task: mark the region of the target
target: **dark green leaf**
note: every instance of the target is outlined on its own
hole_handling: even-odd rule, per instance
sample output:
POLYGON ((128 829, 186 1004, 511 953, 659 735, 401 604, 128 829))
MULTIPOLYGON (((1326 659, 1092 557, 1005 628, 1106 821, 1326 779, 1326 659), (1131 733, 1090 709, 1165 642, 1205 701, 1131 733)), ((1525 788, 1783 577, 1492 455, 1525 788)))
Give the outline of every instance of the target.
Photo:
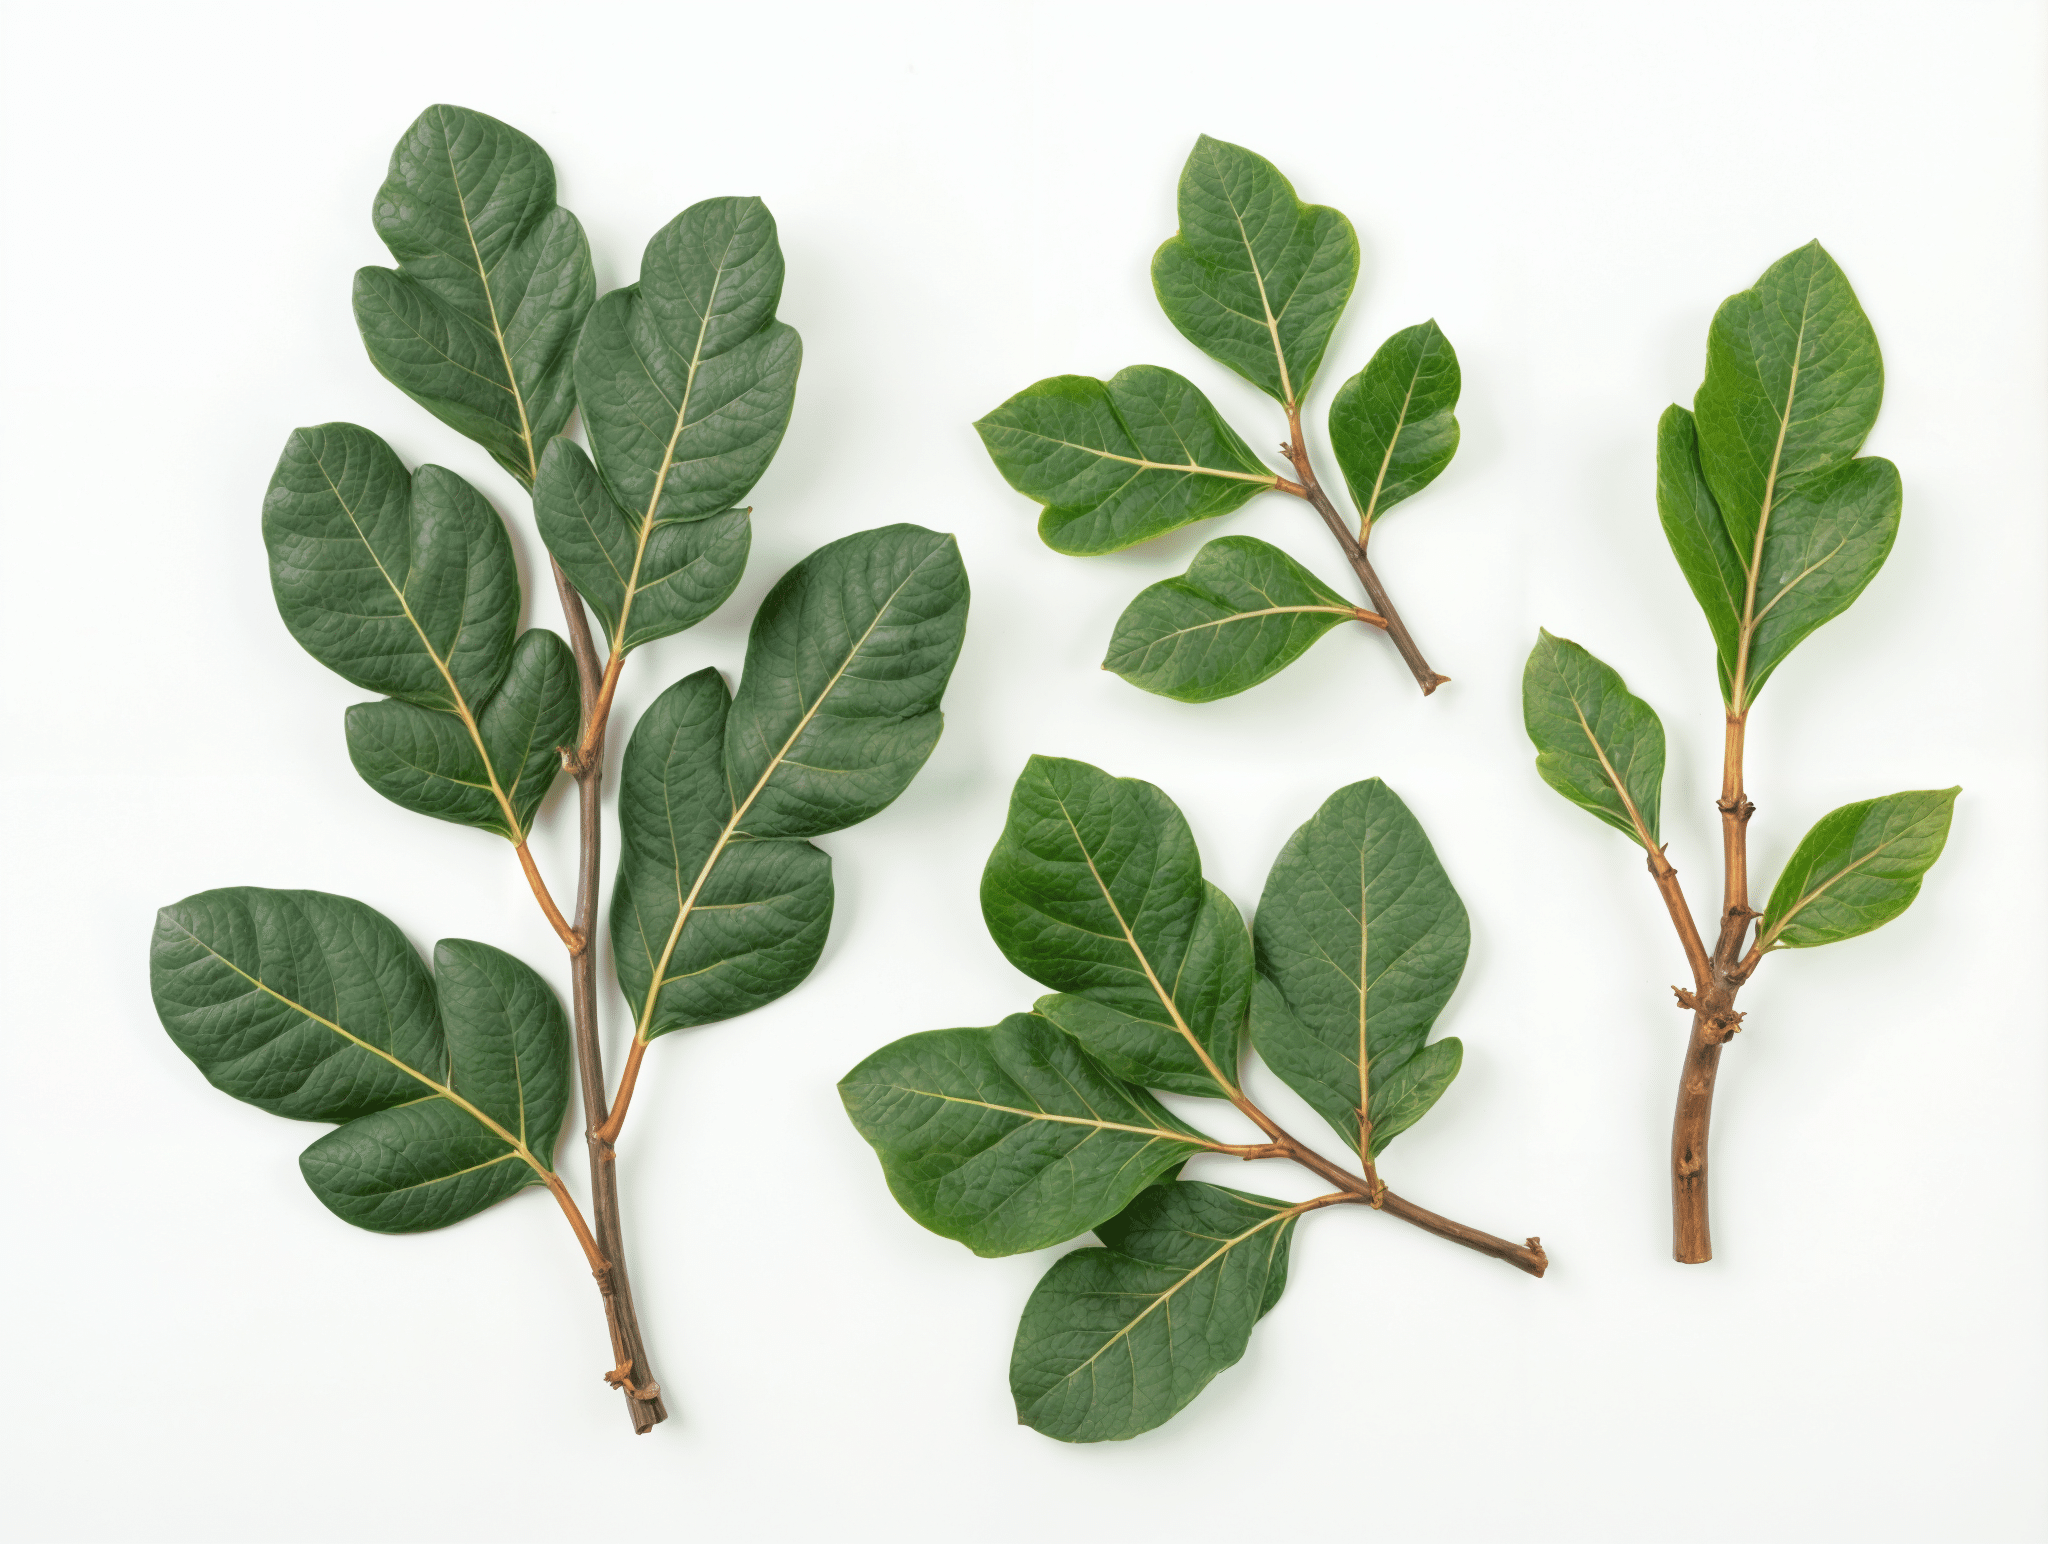
POLYGON ((1958 787, 1944 790, 1907 792, 1846 805, 1823 817, 1802 839, 1774 889, 1758 931, 1760 949, 1813 947, 1870 932, 1903 913, 1918 893, 1924 876, 1944 849, 1958 787))
POLYGON ((1055 550, 1080 556, 1114 552, 1202 519, 1228 514, 1278 481, 1191 382, 1171 370, 1133 365, 1106 382, 1077 374, 1047 378, 1012 397, 974 425, 999 470, 1015 489, 1045 506, 1038 526, 1042 539, 1055 550))
POLYGON ((1403 802, 1377 778, 1340 788, 1288 841, 1273 865, 1260 901, 1254 929, 1260 982, 1251 1006, 1252 1035, 1262 1058, 1355 1149, 1360 1143, 1359 1108, 1364 1102, 1372 1122, 1372 1156, 1426 1111, 1455 1075, 1462 1051, 1456 1039, 1425 1046, 1430 1029, 1457 986, 1470 947, 1468 916, 1424 831, 1403 802))
POLYGON ((1020 1422, 1061 1441, 1087 1442, 1126 1439, 1156 1428, 1186 1406, 1215 1376, 1241 1358, 1255 1324, 1271 1306, 1283 1282, 1297 1207, 1212 1185, 1184 1182, 1154 1186, 1097 1233, 1108 1247, 1080 1249, 1061 1258, 1042 1279, 1024 1308, 1012 1357, 1011 1384, 1020 1422))
POLYGON ((904 1209, 924 1226, 988 1256, 1023 1252, 1065 1241, 1105 1221, 1166 1171, 1209 1144, 1140 1089, 1124 1084, 1039 1016, 1016 1013, 993 1028, 931 1031, 901 1038, 863 1061, 838 1085, 850 1118, 880 1156, 890 1188, 904 1209))
POLYGON ((1303 204, 1277 168, 1249 150, 1204 136, 1199 139, 1184 168, 1178 187, 1179 232, 1159 248, 1152 265, 1154 287, 1166 315, 1189 341, 1290 407, 1304 399, 1357 277, 1360 251, 1349 220, 1332 208, 1303 204))
POLYGON ((1282 551, 1255 538, 1234 535, 1204 545, 1186 574, 1162 581, 1140 592, 1119 619, 1103 666, 1146 690, 1187 702, 1210 702, 1240 692, 1277 674, 1335 625, 1362 617, 1362 612, 1282 551))
POLYGON ((569 365, 572 346, 596 295, 587 243, 575 217, 556 204, 553 164, 537 143, 499 120, 460 107, 436 105, 420 115, 396 148, 373 211, 377 231, 399 263, 397 270, 367 267, 356 274, 353 307, 365 345, 378 371, 442 420, 482 445, 525 486, 532 487, 540 449, 565 426, 574 404, 569 365))
POLYGON ((1665 742, 1660 720, 1646 703, 1629 693, 1620 675, 1580 646, 1542 631, 1525 669, 1523 695, 1526 730, 1538 750, 1537 769, 1545 781, 1565 797, 1648 848, 1657 848, 1665 742))
POLYGON ((1179 809, 1156 786, 1134 779, 1116 779, 1085 763, 1034 755, 1015 784, 1006 825, 985 869, 981 890, 984 917, 992 937, 1015 966, 1047 986, 1118 1012, 1086 1021, 1093 1047, 1111 1052, 1134 1080, 1180 1092, 1226 1098, 1235 1087, 1250 970, 1248 958, 1235 942, 1243 927, 1233 905, 1203 882, 1196 844, 1179 809))
POLYGON ((1364 369, 1341 385, 1330 407, 1329 429, 1332 446, 1366 532, 1395 505, 1426 487, 1448 466, 1458 446, 1460 430, 1454 413, 1462 381, 1455 352, 1433 320, 1397 332, 1382 345, 1364 369))
POLYGON ((1736 551, 1700 465, 1696 428, 1692 413, 1675 404, 1666 410, 1658 425, 1657 502, 1663 529, 1679 566, 1707 618, 1715 643, 1724 699, 1728 698, 1740 646, 1741 624, 1747 601, 1747 559, 1736 551))

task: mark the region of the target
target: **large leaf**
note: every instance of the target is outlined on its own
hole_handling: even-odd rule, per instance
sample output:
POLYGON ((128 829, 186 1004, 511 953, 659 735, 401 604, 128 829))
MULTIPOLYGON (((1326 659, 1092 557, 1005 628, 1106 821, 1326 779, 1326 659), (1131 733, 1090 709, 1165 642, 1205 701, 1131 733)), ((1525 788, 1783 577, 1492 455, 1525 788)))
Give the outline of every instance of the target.
POLYGON ((940 699, 962 643, 968 607, 968 584, 953 538, 907 524, 854 534, 815 551, 777 584, 756 614, 740 688, 730 702, 716 672, 702 671, 666 691, 637 725, 620 776, 622 856, 612 915, 617 969, 643 1038, 735 1015, 781 996, 807 975, 823 945, 832 904, 828 859, 801 839, 856 825, 894 801, 923 764, 941 733, 940 699))
POLYGON ((1924 876, 1944 848, 1959 787, 1942 790, 1907 792, 1846 805, 1823 817, 1802 839, 1773 890, 1757 936, 1761 949, 1811 947, 1850 938, 1876 929, 1905 911, 1918 893, 1924 876))
POLYGON ((1007 822, 986 866, 981 887, 982 910, 991 935, 1014 965, 1046 986, 1116 1012, 1091 1016, 1041 1005, 1133 1081, 1175 1092, 1223 1098, 1234 1092, 1252 971, 1243 926, 1232 902, 1204 882, 1194 839, 1181 812, 1159 788, 1135 779, 1118 779, 1082 762, 1033 756, 1013 789, 1007 822))
POLYGON ((1372 1119, 1371 1156, 1425 1112, 1456 1074, 1462 1048, 1454 1038, 1426 1046, 1429 1031, 1456 987, 1469 951, 1468 915, 1423 830, 1405 804, 1378 778, 1340 788, 1284 845, 1267 879, 1253 927, 1261 981, 1250 1019, 1259 1054, 1356 1150, 1361 1145, 1360 1108, 1372 1119))
POLYGON ((1395 505, 1423 489, 1443 471, 1455 454, 1461 433, 1454 414, 1462 381, 1456 355, 1433 319, 1397 332, 1382 345, 1363 370, 1342 384, 1332 401, 1329 417, 1330 442, 1361 518, 1361 530, 1366 532, 1395 505))
POLYGON ((992 1028, 938 1030, 904 1037, 867 1058, 840 1082, 840 1091, 851 1120, 879 1154, 891 1190, 905 1210, 922 1225, 985 1256, 1012 1254, 1064 1242, 1112 1217, 1150 1183, 1209 1144, 1142 1090, 1123 1083, 1041 1017, 1016 1013, 992 1028))
POLYGON ((726 197, 694 204, 658 233, 645 250, 639 282, 605 295, 592 310, 575 351, 576 394, 598 467, 617 501, 628 511, 642 545, 663 522, 704 520, 736 506, 765 470, 788 424, 802 351, 796 331, 774 318, 785 272, 773 218, 758 198, 726 197))
POLYGON ((1212 1185, 1182 1182, 1153 1186, 1120 1215, 1095 1230, 1108 1247, 1077 1250, 1056 1261, 1026 1303, 1012 1355, 1011 1384, 1020 1422, 1058 1440, 1084 1442, 1126 1439, 1158 1427, 1184 1407, 1219 1373, 1241 1358, 1257 1321, 1271 1308, 1284 1281, 1297 1207, 1212 1185))
POLYGON ((1045 506, 1038 529, 1048 547, 1078 556, 1114 552, 1200 520, 1227 514, 1279 482, 1192 383, 1170 369, 1133 365, 1106 382, 1075 374, 1038 381, 999 406, 974 425, 999 470, 1015 489, 1045 506))
POLYGON ((235 888, 197 894, 160 911, 151 950, 151 990, 165 1029, 212 1083, 232 1096, 288 1118, 345 1122, 304 1151, 301 1170, 317 1196, 346 1221, 378 1231, 403 1232, 446 1226, 546 1177, 567 1106, 570 1043, 565 1016, 547 985, 523 963, 482 943, 447 939, 436 947, 434 978, 394 924, 362 903, 318 892, 235 888))
POLYGON ((618 506, 581 449, 565 438, 548 445, 534 490, 535 521, 552 556, 599 617, 613 653, 624 654, 641 644, 691 628, 717 610, 737 587, 751 545, 749 511, 737 508, 701 521, 648 523, 618 506))
POLYGON ((1542 631, 1524 670, 1523 701, 1526 730, 1538 750, 1537 769, 1547 783, 1571 801, 1650 849, 1657 848, 1665 742, 1660 720, 1648 704, 1630 693, 1618 673, 1577 644, 1542 631))
POLYGON ((379 371, 436 416, 482 445, 525 486, 532 487, 542 447, 565 426, 574 404, 569 365, 573 344, 596 295, 587 242, 575 217, 556 204, 554 166, 539 145, 507 124, 468 109, 440 104, 421 114, 395 149, 373 210, 377 231, 399 263, 395 270, 368 266, 355 275, 354 310, 366 348, 379 371))
POLYGON ((1204 545, 1186 574, 1161 581, 1140 592, 1118 620, 1103 666, 1146 690, 1187 702, 1210 702, 1240 692, 1277 674, 1335 625, 1368 616, 1279 549, 1255 538, 1234 535, 1204 545))
POLYGON ((1151 265, 1155 291, 1168 317, 1188 340, 1289 407, 1304 399, 1358 275, 1358 242, 1349 221, 1334 209, 1302 203, 1278 168, 1249 150, 1204 136, 1199 139, 1183 169, 1178 190, 1179 233, 1162 244, 1151 265))

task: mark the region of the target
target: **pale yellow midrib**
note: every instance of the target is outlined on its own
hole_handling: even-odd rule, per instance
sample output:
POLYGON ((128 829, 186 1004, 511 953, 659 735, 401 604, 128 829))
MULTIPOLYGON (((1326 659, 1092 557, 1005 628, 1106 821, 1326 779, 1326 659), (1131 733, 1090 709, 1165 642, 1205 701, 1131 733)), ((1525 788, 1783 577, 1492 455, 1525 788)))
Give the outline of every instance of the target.
POLYGON ((1375 518, 1378 501, 1383 490, 1384 480, 1400 437, 1405 428, 1406 417, 1412 402, 1413 393, 1421 372, 1419 363, 1413 372, 1393 431, 1390 437, 1367 504, 1362 516, 1362 524, 1368 532, 1375 518))
POLYGON ((1640 843, 1652 854, 1658 850, 1627 788, 1616 772, 1596 736, 1576 695, 1572 695, 1571 700, 1585 736, 1593 748, 1605 775, 1614 788, 1635 828, 1640 843))
POLYGON ((1234 613, 1229 616, 1176 629, 1161 635, 1147 644, 1148 648, 1206 629, 1225 626, 1235 622, 1273 615, 1304 613, 1327 613, 1356 618, 1357 608, 1335 605, 1298 605, 1294 606, 1279 606, 1234 613))
POLYGON ((1360 902, 1359 907, 1358 1062, 1360 1094, 1358 1112, 1360 1121, 1358 1152, 1362 1163, 1370 1165, 1369 1114, 1371 1085, 1369 1043, 1369 885, 1365 864, 1365 851, 1361 847, 1359 855, 1360 902))
POLYGON ((1891 837, 1880 843, 1869 852, 1837 871, 1816 887, 1804 893, 1770 932, 1757 943, 1759 951, 1770 948, 1777 938, 1802 911, 1828 891, 1835 883, 1847 877, 1898 841, 1901 837, 1891 837))
POLYGON ((1283 406, 1291 410, 1296 406, 1287 364, 1278 333, 1277 320, 1272 310, 1257 256, 1244 225, 1243 218, 1233 198, 1230 205, 1258 290, 1267 328, 1275 351, 1283 394, 1283 406))
POLYGON ((1134 466, 1142 471, 1155 470, 1186 473, 1253 482, 1271 486, 1278 482, 1277 474, 1240 472, 1208 467, 1191 462, 1182 464, 1162 463, 1139 457, 1128 456, 1029 430, 1011 429, 1013 433, 1024 434, 1050 444, 1082 451, 1100 458, 1134 466))
POLYGON ((1101 1130, 1124 1132, 1207 1147, 1213 1145, 1206 1138, 1154 1127, 1145 1127, 1097 1119, 1059 1115, 1043 1111, 1032 1111, 891 1083, 890 1088, 897 1092, 1017 1116, 1029 1120, 1075 1125, 1101 1130))
POLYGON ((444 144, 466 236, 470 244, 489 312, 493 336, 498 346, 505 369, 508 388, 518 410, 521 440, 526 452, 529 483, 537 479, 537 463, 529 419, 497 310, 488 275, 467 209, 466 199, 454 161, 451 144, 444 125, 444 144))

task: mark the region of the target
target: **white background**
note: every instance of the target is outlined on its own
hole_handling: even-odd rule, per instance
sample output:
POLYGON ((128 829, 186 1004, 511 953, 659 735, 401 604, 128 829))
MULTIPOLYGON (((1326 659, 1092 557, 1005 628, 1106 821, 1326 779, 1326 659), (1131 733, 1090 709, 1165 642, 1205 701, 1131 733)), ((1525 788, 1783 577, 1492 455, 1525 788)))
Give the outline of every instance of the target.
MULTIPOLYGON (((2024 1540, 2044 1526, 2044 1220, 2044 159, 2048 12, 2040 3, 802 6, 353 4, 8 6, 5 46, 6 923, 5 1528, 19 1539, 742 1539, 1024 1540, 1056 1535, 1439 1540, 2024 1540), (873 822, 833 838, 839 914, 817 973, 773 1008, 656 1046, 623 1150, 633 1272, 673 1420, 638 1440, 597 1375, 608 1359, 590 1278, 541 1191, 443 1233, 386 1239, 341 1226, 303 1188, 293 1156, 314 1134, 212 1092, 155 1023, 144 968, 153 908, 222 883, 316 887, 364 898, 418 941, 474 935, 567 975, 502 843, 387 806, 348 767, 340 714, 359 694, 294 647, 271 605, 257 515, 270 467, 292 426, 348 418, 475 480, 508 516, 530 580, 543 555, 511 480, 374 374, 350 322, 351 271, 386 259, 367 218, 390 148, 420 108, 446 99, 509 119, 551 150, 607 288, 632 280, 645 238, 700 197, 758 192, 778 215, 806 363, 789 438, 757 492, 754 562, 720 616, 633 659, 619 721, 706 661, 736 672, 753 605, 788 565, 830 537, 904 518, 958 533, 977 592, 943 743, 907 796, 873 822), (1280 842, 1340 784, 1380 774, 1417 810, 1474 915, 1472 963, 1438 1030, 1465 1039, 1464 1075, 1386 1164, 1404 1194, 1494 1232, 1543 1235, 1556 1263, 1542 1283, 1361 1210, 1306 1221, 1288 1294, 1242 1361, 1166 1429, 1127 1444, 1068 1448, 1015 1425, 1004 1378, 1017 1310, 1052 1255, 985 1261, 909 1222, 837 1105, 835 1079, 900 1033, 993 1020, 1037 995, 984 936, 973 897, 1012 779, 1033 750, 1155 780, 1187 810, 1213 878, 1249 909, 1280 842), (1664 1144, 1686 1018, 1670 1002, 1683 964, 1638 855, 1538 782, 1518 715, 1519 669, 1539 623, 1586 643, 1662 713, 1671 742, 1666 835, 1697 906, 1711 905, 1719 716, 1708 634, 1659 535, 1651 495, 1655 418, 1695 389, 1714 305, 1816 234, 1845 266, 1882 338, 1890 391, 1869 448, 1901 466, 1908 500, 1896 552, 1864 598, 1775 676, 1750 729, 1756 871, 1768 881, 1810 821, 1852 798, 1961 782, 1952 842, 1915 907, 1878 936, 1769 962, 1724 1064, 1714 1129, 1715 1263, 1669 1262, 1664 1144), (1383 638, 1336 634, 1273 683, 1210 707, 1153 698, 1094 668, 1122 603, 1228 528, 1276 540, 1340 586, 1351 581, 1308 509, 1283 497, 1111 559, 1053 555, 968 425, 1034 378, 1152 361, 1188 372, 1262 450, 1280 434, 1273 406, 1175 335, 1147 282, 1183 156, 1199 131, 1253 146, 1358 225, 1365 267, 1309 414, 1394 329, 1434 315, 1463 358, 1462 451, 1375 539, 1379 567, 1448 688, 1424 702, 1383 638)), ((558 794, 536 850, 566 891, 574 814, 558 794)), ((1298 1197, 1292 1176, 1211 1163, 1208 1177, 1298 1197)), ((1329 1134, 1267 1074, 1252 1087, 1305 1135, 1329 1134)))

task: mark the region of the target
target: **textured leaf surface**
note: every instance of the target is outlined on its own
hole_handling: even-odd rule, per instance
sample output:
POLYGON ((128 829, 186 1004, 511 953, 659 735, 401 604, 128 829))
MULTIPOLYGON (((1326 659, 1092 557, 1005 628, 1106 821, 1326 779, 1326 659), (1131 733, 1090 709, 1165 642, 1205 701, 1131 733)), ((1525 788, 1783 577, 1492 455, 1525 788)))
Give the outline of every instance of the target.
POLYGON ((1338 790, 1286 843, 1269 873, 1253 928, 1261 981, 1252 1001, 1251 1027, 1260 1055, 1356 1150, 1360 1141, 1359 1109, 1365 1104, 1372 1121, 1371 1151, 1374 1155, 1429 1108, 1456 1073, 1462 1049, 1454 1038, 1426 1047, 1429 1031, 1456 987, 1467 958, 1470 937, 1467 913, 1417 819, 1385 783, 1373 778, 1338 790))
POLYGON ((1433 319, 1396 333, 1383 344, 1361 372, 1344 382, 1332 401, 1329 417, 1331 443, 1365 530, 1400 502, 1425 488, 1450 464, 1461 433, 1454 413, 1462 384, 1457 356, 1433 319))
POLYGON ((1846 805, 1825 816, 1803 837, 1775 887, 1760 925, 1759 943, 1762 948, 1812 947, 1868 933, 1903 913, 1918 894, 1925 874, 1944 849, 1958 787, 1944 790, 1907 792, 1846 805))
POLYGON ((1143 1189, 1204 1145, 1204 1140, 1140 1089, 1127 1085, 1037 1014, 1014 1014, 993 1028, 929 1031, 898 1040, 862 1062, 838 1085, 850 1118, 880 1156, 890 1188, 904 1209, 922 1225, 983 1255, 1012 1254, 1064 1242, 1117 1214, 1143 1189))
POLYGON ((1660 720, 1647 703, 1629 693, 1620 675, 1577 644, 1543 632, 1526 665, 1523 686, 1525 726, 1538 751, 1537 768, 1543 779, 1563 796, 1648 848, 1657 846, 1665 743, 1660 720))
POLYGON ((394 924, 360 902, 318 892, 239 888, 203 892, 160 911, 151 951, 151 993, 171 1038, 218 1089, 288 1118, 344 1122, 302 1154, 301 1170, 317 1196, 345 1220, 379 1232, 419 1231, 457 1221, 544 1177, 567 1109, 569 1041, 565 1016, 546 984, 519 960, 480 943, 446 939, 436 949, 434 978, 394 924))
POLYGON ((1135 779, 1119 779, 1078 761, 1032 756, 1013 789, 1008 819, 984 872, 980 895, 989 933, 1015 966, 1050 988, 1116 1011, 1115 1017, 1050 1010, 1135 1081, 1174 1092, 1224 1098, 1234 1089, 1251 974, 1242 921, 1230 900, 1204 883, 1195 841, 1180 811, 1158 787, 1135 779))
POLYGON ((507 124, 468 109, 438 104, 420 115, 396 148, 373 210, 376 229, 399 263, 396 269, 364 267, 355 278, 354 311, 366 348, 379 371, 436 416, 480 444, 525 486, 532 487, 541 448, 564 428, 574 404, 569 366, 572 347, 596 294, 587 242, 575 217, 557 205, 554 166, 538 144, 507 124))
POLYGON ((1706 617, 1715 642, 1724 698, 1729 696, 1747 600, 1747 555, 1737 552, 1700 464, 1697 434, 1693 414, 1675 404, 1666 410, 1658 425, 1657 500, 1661 523, 1677 562, 1706 617))
POLYGON ((1225 537, 1204 546, 1186 573, 1142 590, 1118 620, 1103 666, 1146 690, 1187 702, 1208 702, 1241 692, 1279 673, 1335 625, 1360 618, 1360 610, 1282 551, 1254 537, 1225 537))
POLYGON ((1108 1247, 1077 1250, 1056 1261, 1026 1303, 1013 1351, 1010 1380, 1020 1422, 1061 1441, 1086 1442, 1126 1439, 1158 1427, 1183 1408, 1220 1372, 1242 1358, 1255 1324, 1272 1305, 1284 1280, 1296 1211, 1284 1203, 1206 1184, 1182 1182, 1153 1186, 1120 1215, 1095 1230, 1108 1247))
POLYGON ((1094 555, 1120 550, 1197 521, 1229 513, 1277 482, 1277 475, 1265 467, 1193 384, 1170 369, 1133 365, 1106 382, 1076 374, 1045 379, 1020 392, 975 424, 997 468, 1015 489, 1045 506, 1038 529, 1047 546, 1072 555, 1094 555))
POLYGON ((1306 394, 1358 275, 1359 245, 1348 219, 1334 209, 1302 203, 1278 168, 1249 150, 1205 136, 1200 137, 1183 169, 1178 190, 1179 231, 1156 252, 1152 267, 1154 288, 1168 317, 1188 340, 1286 405, 1300 402, 1306 394))

